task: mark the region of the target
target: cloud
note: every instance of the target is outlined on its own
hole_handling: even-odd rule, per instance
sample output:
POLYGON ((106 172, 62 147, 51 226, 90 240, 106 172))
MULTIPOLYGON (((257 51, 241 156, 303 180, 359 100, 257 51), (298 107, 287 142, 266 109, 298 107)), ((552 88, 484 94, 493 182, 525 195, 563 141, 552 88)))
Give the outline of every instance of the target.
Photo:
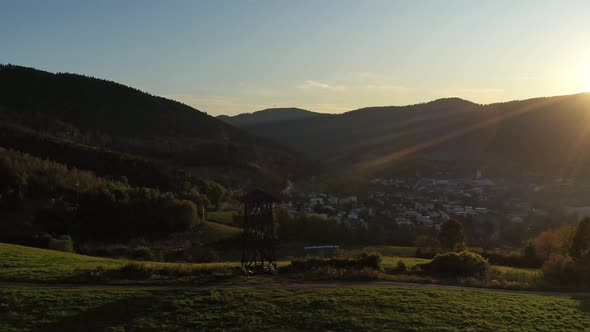
POLYGON ((308 80, 298 86, 298 88, 303 89, 318 89, 322 90, 339 91, 344 90, 347 88, 345 86, 339 85, 333 85, 326 83, 319 82, 311 80, 308 80))

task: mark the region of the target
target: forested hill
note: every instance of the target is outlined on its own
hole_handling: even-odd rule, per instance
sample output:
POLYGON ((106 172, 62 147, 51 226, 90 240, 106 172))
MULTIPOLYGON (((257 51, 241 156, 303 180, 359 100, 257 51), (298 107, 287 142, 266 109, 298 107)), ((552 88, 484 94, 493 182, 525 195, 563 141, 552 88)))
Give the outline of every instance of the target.
MULTIPOLYGON (((422 166, 413 163, 418 159, 459 162, 465 165, 518 165, 518 170, 540 171, 563 175, 590 169, 590 137, 588 129, 590 125, 590 93, 542 98, 485 105, 481 105, 457 98, 440 99, 427 103, 406 106, 372 107, 316 118, 241 127, 288 145, 306 155, 331 161, 333 166, 357 171, 379 171, 390 170, 411 159, 413 168, 422 166), (566 163, 573 158, 576 162, 566 163)), ((425 161, 421 165, 436 166, 432 161, 425 161)))
POLYGON ((0 146, 21 151, 78 167, 95 171, 100 175, 107 171, 91 168, 100 155, 109 155, 109 159, 132 160, 137 158, 175 169, 191 172, 195 175, 211 177, 222 175, 240 179, 256 179, 263 173, 265 181, 282 182, 285 175, 291 175, 304 169, 299 163, 299 157, 288 149, 270 140, 253 135, 179 102, 156 96, 110 81, 73 74, 54 73, 13 65, 0 65, 0 125, 4 128, 0 140, 0 146))
POLYGON ((203 138, 218 141, 237 139, 245 143, 252 137, 200 111, 179 102, 156 96, 114 82, 75 74, 59 73, 55 74, 30 68, 3 64, 0 68, 0 104, 8 111, 16 111, 25 116, 34 116, 36 112, 48 118, 58 119, 71 124, 84 131, 98 131, 112 135, 135 137, 169 136, 203 138))
POLYGON ((251 113, 244 113, 234 116, 220 115, 217 118, 228 123, 239 127, 254 126, 263 124, 268 125, 273 123, 277 123, 285 121, 291 121, 316 118, 329 115, 326 114, 318 113, 298 108, 271 108, 251 113))

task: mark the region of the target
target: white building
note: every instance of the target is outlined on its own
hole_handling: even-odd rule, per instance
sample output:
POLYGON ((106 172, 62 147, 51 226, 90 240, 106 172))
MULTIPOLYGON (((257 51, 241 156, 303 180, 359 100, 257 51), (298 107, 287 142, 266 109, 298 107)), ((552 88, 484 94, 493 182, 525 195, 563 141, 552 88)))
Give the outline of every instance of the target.
POLYGON ((310 204, 315 206, 316 205, 324 205, 324 201, 323 198, 311 198, 309 201, 310 204))
POLYGON ((343 204, 356 204, 358 200, 357 201, 357 196, 348 196, 348 197, 340 199, 340 203, 343 204))
POLYGON ((396 216, 395 221, 398 225, 411 225, 412 223, 408 218, 402 217, 397 217, 396 216))

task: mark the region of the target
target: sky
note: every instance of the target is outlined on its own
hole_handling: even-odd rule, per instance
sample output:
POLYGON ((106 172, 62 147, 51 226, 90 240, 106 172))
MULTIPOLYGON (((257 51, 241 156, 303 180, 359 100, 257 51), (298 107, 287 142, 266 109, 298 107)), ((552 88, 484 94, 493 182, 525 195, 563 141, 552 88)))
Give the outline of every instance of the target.
POLYGON ((235 114, 275 107, 298 107, 319 112, 339 113, 362 107, 413 104, 445 97, 458 97, 485 104, 494 102, 590 91, 590 1, 499 0, 489 1, 299 0, 295 1, 237 0, 186 1, 116 0, 86 1, 0 0, 0 63, 10 63, 55 72, 72 72, 107 79, 183 102, 212 115, 235 114))

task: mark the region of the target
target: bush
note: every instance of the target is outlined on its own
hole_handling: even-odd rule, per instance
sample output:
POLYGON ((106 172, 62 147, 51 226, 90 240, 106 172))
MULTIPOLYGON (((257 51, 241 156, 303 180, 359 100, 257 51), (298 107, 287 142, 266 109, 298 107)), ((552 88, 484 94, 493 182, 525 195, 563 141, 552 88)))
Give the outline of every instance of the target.
POLYGON ((146 246, 138 246, 133 249, 132 255, 133 259, 140 260, 151 261, 156 260, 156 256, 153 252, 152 249, 146 246))
POLYGON ((569 283, 574 282, 578 279, 576 276, 576 270, 575 266, 574 261, 570 256, 557 254, 555 255, 551 255, 545 262, 542 267, 542 271, 545 278, 552 281, 562 282, 569 283))
POLYGON ((542 270, 544 278, 551 281, 562 283, 586 283, 590 274, 587 267, 585 266, 584 262, 577 261, 567 255, 555 254, 557 255, 551 255, 543 265, 542 270))
POLYGON ((202 246, 193 246, 185 251, 185 261, 189 262, 198 263, 204 263, 217 262, 221 260, 221 256, 214 250, 210 248, 202 246))
POLYGON ((367 267, 367 268, 371 268, 375 270, 381 270, 382 257, 377 254, 373 254, 369 255, 364 253, 357 258, 357 265, 361 267, 361 269, 367 267))
POLYGON ((342 258, 323 259, 319 258, 310 258, 297 260, 293 260, 291 263, 293 269, 302 271, 309 270, 316 270, 328 267, 337 269, 360 270, 364 268, 369 268, 377 271, 381 270, 381 263, 382 259, 380 255, 372 254, 371 255, 365 254, 361 254, 356 259, 342 258))
POLYGON ((106 257, 123 258, 128 258, 130 254, 131 249, 127 246, 122 244, 111 244, 105 245, 99 244, 87 243, 80 247, 80 253, 87 255, 94 256, 106 257))
POLYGON ((400 259, 397 263, 396 267, 395 267, 394 271, 399 273, 403 273, 407 271, 407 267, 405 263, 401 260, 400 259))
POLYGON ((463 251, 459 253, 452 252, 436 255, 430 263, 421 265, 422 270, 433 273, 446 276, 454 276, 452 277, 460 276, 464 277, 469 276, 483 276, 489 265, 488 261, 480 255, 476 253, 467 251, 463 251))
POLYGON ((203 246, 190 246, 192 247, 177 249, 169 252, 167 257, 170 257, 171 262, 173 257, 178 258, 175 260, 178 260, 196 263, 206 263, 219 261, 222 259, 217 252, 210 248, 203 246))
POLYGON ((531 248, 527 246, 529 252, 528 255, 524 255, 519 252, 511 252, 489 251, 478 252, 480 255, 488 260, 490 264, 496 265, 517 267, 524 268, 539 268, 542 266, 543 262, 542 258, 535 256, 531 255, 531 248))
POLYGON ((74 245, 73 241, 70 236, 66 235, 64 235, 57 239, 52 239, 50 240, 48 245, 49 249, 54 250, 66 252, 74 252, 74 245))
POLYGON ((175 277, 177 278, 201 275, 211 273, 211 271, 194 269, 188 265, 178 265, 160 266, 148 264, 142 264, 130 263, 118 269, 109 271, 106 275, 109 279, 145 280, 164 277, 175 277))
POLYGON ((124 266, 119 269, 112 272, 112 274, 118 276, 116 277, 132 280, 143 280, 152 278, 156 273, 155 269, 151 267, 146 265, 140 265, 131 263, 124 266))

